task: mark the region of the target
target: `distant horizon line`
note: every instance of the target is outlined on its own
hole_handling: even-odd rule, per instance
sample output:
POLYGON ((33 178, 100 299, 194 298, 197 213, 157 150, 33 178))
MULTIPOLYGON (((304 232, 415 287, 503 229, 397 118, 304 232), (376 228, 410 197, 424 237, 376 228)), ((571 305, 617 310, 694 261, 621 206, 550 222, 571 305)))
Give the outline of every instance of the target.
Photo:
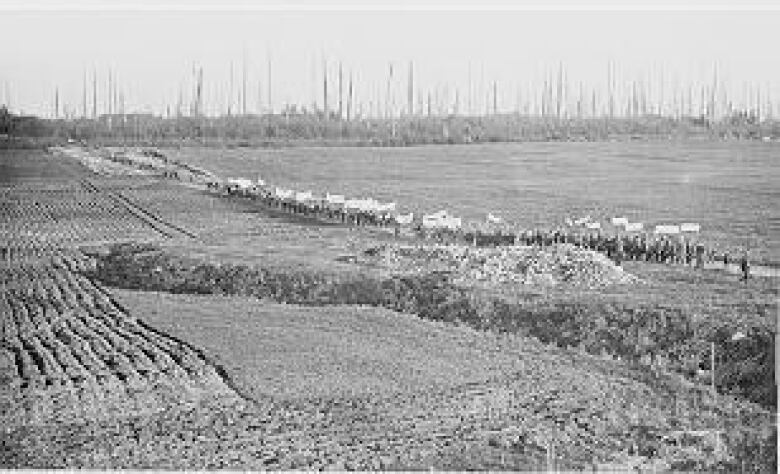
MULTIPOLYGON (((482 113, 472 114, 464 112, 426 113, 407 113, 403 111, 397 115, 387 116, 357 115, 348 118, 340 116, 333 109, 327 116, 322 108, 314 110, 305 108, 295 109, 286 108, 281 110, 227 114, 204 114, 196 115, 186 114, 174 115, 145 111, 102 113, 96 117, 92 116, 73 115, 56 117, 26 114, 22 111, 17 113, 7 109, 10 114, 20 118, 32 118, 44 121, 87 121, 91 122, 114 118, 141 116, 164 120, 197 119, 249 119, 273 117, 281 118, 288 117, 309 117, 324 118, 328 121, 339 122, 353 122, 369 120, 378 121, 393 121, 407 119, 449 119, 453 118, 476 119, 513 117, 562 121, 617 120, 624 121, 628 120, 655 119, 674 121, 709 119, 717 121, 737 116, 741 116, 753 118, 760 117, 761 123, 777 122, 777 118, 772 114, 757 115, 756 109, 735 109, 729 114, 710 116, 703 114, 683 114, 677 115, 650 113, 641 113, 637 115, 615 114, 611 116, 607 114, 577 116, 570 114, 560 116, 518 111, 505 111, 494 113, 482 113)), ((0 109, 6 106, 0 103, 0 109)))

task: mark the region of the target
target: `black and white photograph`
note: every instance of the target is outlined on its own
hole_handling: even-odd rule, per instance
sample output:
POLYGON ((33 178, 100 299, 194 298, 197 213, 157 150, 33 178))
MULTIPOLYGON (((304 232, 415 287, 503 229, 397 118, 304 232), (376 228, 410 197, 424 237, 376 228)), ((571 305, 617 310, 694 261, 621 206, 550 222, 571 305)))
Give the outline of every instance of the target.
POLYGON ((277 471, 689 472, 772 473, 778 472, 777 337, 780 296, 780 5, 770 0, 602 1, 550 0, 290 0, 0 0, 0 471, 34 470, 277 471))

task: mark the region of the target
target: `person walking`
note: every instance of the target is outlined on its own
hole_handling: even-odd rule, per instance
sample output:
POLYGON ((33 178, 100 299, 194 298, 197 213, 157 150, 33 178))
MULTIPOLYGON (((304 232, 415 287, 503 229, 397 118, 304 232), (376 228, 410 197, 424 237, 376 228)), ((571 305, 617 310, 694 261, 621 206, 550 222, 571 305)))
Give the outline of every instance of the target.
POLYGON ((743 254, 740 263, 740 267, 742 274, 742 279, 746 284, 749 278, 750 269, 750 265, 748 251, 746 250, 743 254))
POLYGON ((621 266, 623 260, 624 252, 624 246, 622 237, 619 234, 616 238, 616 246, 614 254, 614 258, 616 266, 621 266))
POLYGON ((705 253, 704 245, 700 242, 698 242, 695 247, 696 261, 696 268, 700 269, 704 269, 704 251, 705 253))
POLYGON ((676 261, 675 263, 683 265, 686 263, 686 247, 688 243, 684 235, 681 234, 677 243, 675 251, 676 255, 676 261))
POLYGON ((685 247, 685 264, 690 267, 693 263, 694 251, 694 244, 691 242, 686 242, 685 247))

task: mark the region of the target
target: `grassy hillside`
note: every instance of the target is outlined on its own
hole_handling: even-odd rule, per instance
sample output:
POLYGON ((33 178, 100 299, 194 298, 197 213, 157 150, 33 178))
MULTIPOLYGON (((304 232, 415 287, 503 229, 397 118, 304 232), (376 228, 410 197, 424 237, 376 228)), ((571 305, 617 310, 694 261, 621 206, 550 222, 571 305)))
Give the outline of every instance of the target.
MULTIPOLYGON (((378 452, 386 452, 388 445, 406 446, 402 455, 383 456, 382 467, 415 468, 546 469, 545 450, 555 445, 554 465, 561 469, 581 469, 609 463, 626 468, 634 463, 658 469, 730 469, 746 459, 747 451, 771 442, 771 433, 760 434, 755 427, 764 423, 760 408, 725 397, 715 400, 709 394, 685 386, 635 380, 620 362, 557 348, 523 336, 475 330, 462 325, 428 321, 382 309, 352 306, 309 307, 263 302, 247 296, 175 295, 168 293, 114 290, 116 297, 144 322, 199 347, 226 370, 238 391, 264 405, 272 401, 285 407, 313 438, 326 434, 335 445, 370 444, 378 452), (720 441, 727 447, 727 456, 708 440, 693 437, 680 446, 670 444, 668 436, 676 430, 701 430, 728 426, 728 434, 720 441)), ((771 458, 759 460, 754 456, 746 466, 771 465, 771 458)))
POLYGON ((474 328, 528 335, 564 348, 575 347, 592 354, 606 354, 627 361, 631 366, 681 373, 695 380, 709 381, 706 371, 711 370, 711 350, 714 343, 716 356, 715 383, 719 391, 735 394, 773 409, 777 403, 774 377, 774 303, 770 284, 762 282, 732 292, 733 283, 723 282, 720 276, 686 276, 683 272, 670 280, 604 292, 586 291, 578 292, 519 293, 509 296, 489 294, 456 285, 446 273, 381 277, 367 272, 348 277, 303 269, 287 270, 276 266, 267 268, 238 265, 218 265, 171 255, 154 246, 129 245, 114 246, 108 254, 101 257, 94 275, 107 285, 127 288, 182 293, 254 296, 263 300, 312 306, 345 305, 369 305, 414 314, 429 320, 466 324, 474 328), (739 331, 745 338, 735 341, 731 338, 739 331))

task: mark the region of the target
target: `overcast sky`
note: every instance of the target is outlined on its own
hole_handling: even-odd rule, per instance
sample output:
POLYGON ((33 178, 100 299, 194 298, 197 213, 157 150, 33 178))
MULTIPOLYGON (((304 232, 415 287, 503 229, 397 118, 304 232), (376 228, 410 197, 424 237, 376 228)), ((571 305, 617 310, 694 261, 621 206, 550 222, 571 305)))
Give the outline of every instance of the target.
POLYGON ((713 84, 713 70, 717 64, 719 84, 736 104, 746 99, 748 85, 777 102, 780 97, 780 10, 769 3, 751 2, 752 8, 721 2, 689 3, 690 12, 677 7, 635 3, 621 11, 609 11, 616 3, 580 4, 577 12, 558 2, 549 12, 525 3, 525 9, 479 7, 478 3, 427 2, 428 9, 411 8, 412 3, 394 2, 358 7, 359 3, 341 2, 314 10, 302 1, 296 7, 250 8, 236 1, 226 7, 214 2, 135 2, 99 10, 96 2, 28 2, 0 2, 0 29, 4 45, 0 50, 0 102, 10 103, 13 110, 45 115, 52 114, 55 88, 59 88, 61 101, 81 113, 83 73, 98 74, 99 109, 104 112, 108 68, 114 69, 129 110, 164 111, 166 105, 175 106, 180 89, 186 102, 192 89, 192 65, 203 66, 206 110, 220 112, 227 106, 232 62, 235 104, 242 84, 242 64, 246 57, 249 111, 268 106, 268 57, 271 65, 271 103, 277 110, 282 103, 322 104, 322 66, 328 61, 332 107, 336 104, 338 62, 342 61, 345 79, 352 71, 358 102, 385 101, 389 64, 395 69, 391 92, 398 108, 405 104, 409 62, 414 64, 415 88, 451 102, 458 89, 461 111, 469 107, 484 111, 491 83, 496 80, 501 108, 510 111, 537 96, 546 74, 557 74, 559 63, 565 67, 569 101, 577 100, 581 81, 586 92, 596 88, 601 102, 606 85, 609 60, 615 64, 618 87, 627 89, 632 81, 649 82, 651 98, 659 99, 662 93, 671 108, 672 90, 685 91, 693 81, 695 100, 700 96, 699 86, 713 84))

